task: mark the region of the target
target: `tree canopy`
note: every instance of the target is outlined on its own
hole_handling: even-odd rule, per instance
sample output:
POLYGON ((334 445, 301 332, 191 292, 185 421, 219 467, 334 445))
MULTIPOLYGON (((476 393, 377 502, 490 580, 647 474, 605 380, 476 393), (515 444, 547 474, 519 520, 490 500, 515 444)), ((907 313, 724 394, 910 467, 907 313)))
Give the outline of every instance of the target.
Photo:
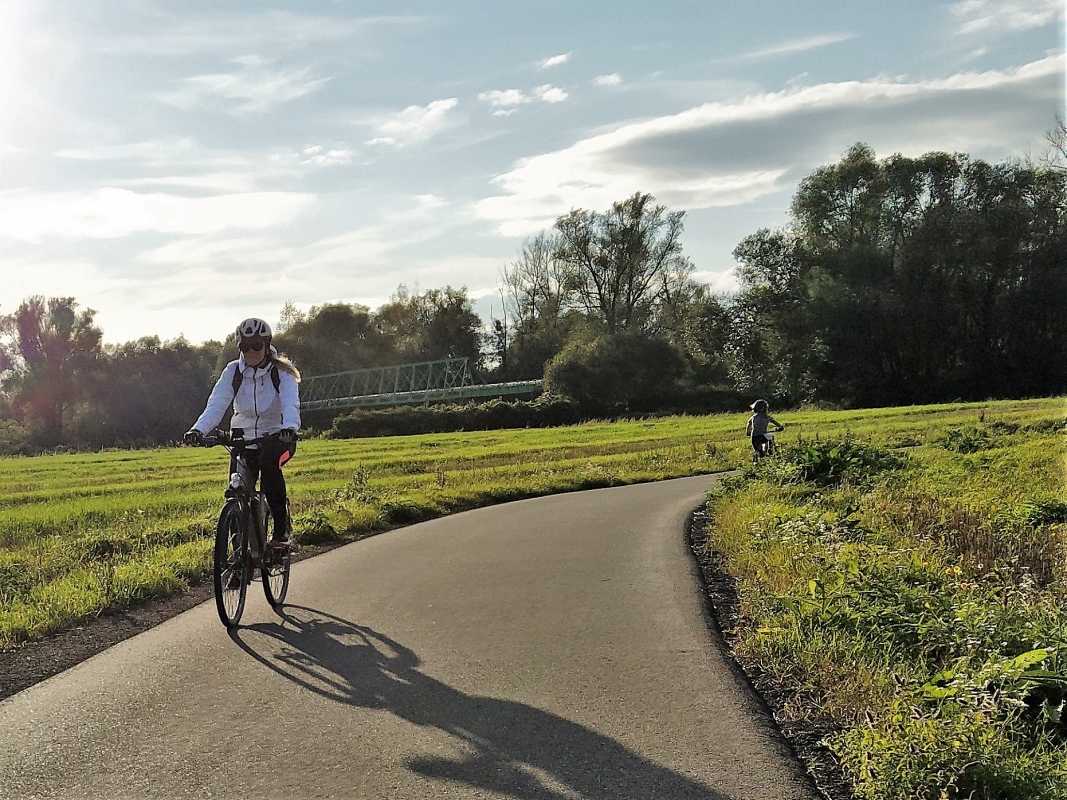
MULTIPOLYGON (((787 405, 820 400, 847 407, 1058 394, 1067 390, 1067 138, 1062 121, 1049 134, 1049 149, 1037 163, 1015 161, 993 164, 961 154, 934 152, 916 158, 894 155, 879 159, 868 145, 856 144, 837 162, 817 168, 799 183, 785 225, 752 233, 735 246, 737 291, 716 294, 693 280, 694 267, 682 248, 685 211, 672 211, 640 192, 602 211, 574 209, 528 241, 500 276, 504 315, 485 330, 464 287, 409 291, 404 285, 376 311, 357 304, 327 303, 303 313, 291 302, 282 307, 274 343, 308 375, 458 356, 468 356, 487 377, 502 381, 545 377, 546 390, 569 396, 586 416, 743 407, 742 397, 767 396, 787 405)), ((212 384, 234 352, 224 343, 161 342, 153 335, 121 345, 102 346, 92 309, 81 309, 73 298, 32 297, 0 321, 0 453, 65 444, 88 446, 161 443, 178 437, 199 412, 212 384)))
POLYGON ((799 185, 789 224, 779 231, 759 231, 736 248, 741 291, 732 299, 736 377, 797 399, 824 399, 851 405, 893 404, 997 396, 1038 395, 1062 390, 1067 360, 1067 324, 1061 311, 1067 302, 1067 177, 1060 171, 1022 163, 992 164, 957 154, 933 153, 917 158, 894 156, 878 161, 868 147, 857 144, 839 163, 816 170, 799 185))

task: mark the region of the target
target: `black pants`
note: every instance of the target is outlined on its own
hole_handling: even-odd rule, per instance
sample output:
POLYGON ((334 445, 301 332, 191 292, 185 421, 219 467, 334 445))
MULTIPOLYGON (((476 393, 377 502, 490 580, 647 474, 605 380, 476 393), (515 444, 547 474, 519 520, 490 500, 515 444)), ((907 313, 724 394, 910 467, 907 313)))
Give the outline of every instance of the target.
MULTIPOLYGON (((258 449, 250 449, 242 451, 240 456, 248 482, 249 488, 254 488, 258 479, 275 523, 275 534, 290 532, 286 487, 282 467, 296 452, 296 442, 286 445, 273 437, 260 444, 258 449)), ((232 458, 230 468, 231 473, 237 470, 236 458, 232 458)))

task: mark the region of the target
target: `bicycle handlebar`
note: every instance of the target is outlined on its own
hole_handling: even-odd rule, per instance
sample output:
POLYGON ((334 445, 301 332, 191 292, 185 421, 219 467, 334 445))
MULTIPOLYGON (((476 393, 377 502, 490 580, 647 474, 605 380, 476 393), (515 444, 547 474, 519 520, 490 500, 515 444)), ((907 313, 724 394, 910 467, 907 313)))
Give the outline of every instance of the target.
POLYGON ((212 435, 206 435, 202 437, 201 446, 208 447, 220 445, 230 447, 246 447, 259 444, 278 437, 277 433, 251 439, 240 438, 236 439, 232 438, 229 432, 220 430, 218 434, 212 435))

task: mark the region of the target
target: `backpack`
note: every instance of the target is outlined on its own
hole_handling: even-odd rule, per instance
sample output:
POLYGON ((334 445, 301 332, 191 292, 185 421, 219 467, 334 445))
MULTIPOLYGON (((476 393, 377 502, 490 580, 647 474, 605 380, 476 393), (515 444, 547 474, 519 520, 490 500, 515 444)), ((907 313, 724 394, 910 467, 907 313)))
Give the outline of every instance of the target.
MULTIPOLYGON (((280 377, 277 365, 272 361, 270 369, 270 373, 271 381, 276 391, 280 396, 280 377)), ((243 380, 243 372, 240 368, 235 368, 235 373, 232 382, 233 393, 235 398, 243 380)))

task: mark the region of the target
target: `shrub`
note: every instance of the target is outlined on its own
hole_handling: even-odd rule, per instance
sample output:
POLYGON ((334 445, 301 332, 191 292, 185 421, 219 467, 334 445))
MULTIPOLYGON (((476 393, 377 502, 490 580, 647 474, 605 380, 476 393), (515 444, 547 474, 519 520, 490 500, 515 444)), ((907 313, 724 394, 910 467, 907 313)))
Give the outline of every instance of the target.
POLYGON ((580 419, 577 406, 573 401, 552 395, 543 395, 534 401, 504 401, 498 399, 479 404, 423 406, 402 406, 373 410, 359 409, 335 420, 333 426, 326 434, 327 438, 340 439, 385 436, 534 427, 551 427, 577 423, 580 419))
POLYGON ((666 340, 621 333, 600 335, 591 341, 573 340, 545 367, 545 391, 572 398, 585 416, 611 417, 629 413, 660 410, 677 402, 681 394, 680 383, 685 374, 686 364, 682 353, 666 340))
POLYGON ((992 440, 988 432, 973 426, 963 426, 957 428, 953 428, 948 431, 945 439, 940 442, 941 446, 947 450, 963 454, 972 453, 992 447, 992 440))
POLYGON ((907 462, 905 457, 887 448, 859 442, 847 433, 842 440, 806 440, 800 437, 796 443, 784 447, 780 452, 779 461, 788 467, 785 473, 821 486, 827 486, 839 484, 846 479, 854 483, 864 482, 880 472, 901 467, 907 462))
POLYGON ((27 455, 34 454, 39 450, 32 443, 31 433, 27 427, 12 419, 1 419, 0 424, 0 455, 27 455))

